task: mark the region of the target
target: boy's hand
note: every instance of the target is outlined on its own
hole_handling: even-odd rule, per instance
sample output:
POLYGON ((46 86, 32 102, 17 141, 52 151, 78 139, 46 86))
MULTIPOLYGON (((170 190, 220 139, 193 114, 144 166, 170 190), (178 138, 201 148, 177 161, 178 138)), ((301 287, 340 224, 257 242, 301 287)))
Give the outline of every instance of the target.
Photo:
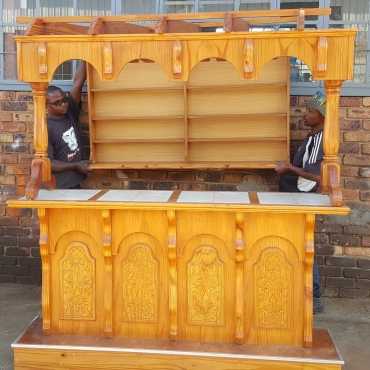
POLYGON ((275 171, 280 175, 284 174, 291 171, 292 167, 293 166, 289 163, 285 162, 278 162, 275 168, 275 171))

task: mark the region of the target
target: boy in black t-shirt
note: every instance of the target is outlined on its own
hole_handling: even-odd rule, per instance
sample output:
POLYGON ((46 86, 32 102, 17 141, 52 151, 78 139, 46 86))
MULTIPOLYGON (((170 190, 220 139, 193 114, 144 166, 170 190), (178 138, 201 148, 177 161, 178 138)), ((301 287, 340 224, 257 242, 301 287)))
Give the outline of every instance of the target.
MULTIPOLYGON (((277 164, 275 171, 280 175, 279 182, 279 191, 284 192, 315 192, 319 190, 321 163, 323 159, 323 129, 325 118, 326 101, 324 96, 318 91, 307 104, 307 112, 304 117, 304 123, 311 129, 310 133, 299 147, 294 156, 292 164, 283 162, 277 164)), ((315 262, 313 268, 313 283, 314 313, 323 312, 323 307, 320 298, 320 278, 318 266, 315 262)))
POLYGON ((86 66, 83 61, 76 72, 70 94, 66 94, 59 88, 55 86, 49 86, 47 92, 47 112, 48 134, 48 154, 51 161, 52 172, 56 179, 56 187, 68 189, 79 188, 81 183, 86 176, 88 161, 82 160, 82 156, 81 141, 79 131, 79 119, 81 94, 81 90, 86 78, 86 66))

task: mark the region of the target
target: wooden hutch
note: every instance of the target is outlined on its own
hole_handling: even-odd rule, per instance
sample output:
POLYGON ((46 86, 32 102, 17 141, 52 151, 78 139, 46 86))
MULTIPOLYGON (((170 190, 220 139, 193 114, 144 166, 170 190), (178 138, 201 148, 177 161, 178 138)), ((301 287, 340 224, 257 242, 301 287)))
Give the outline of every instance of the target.
POLYGON ((338 106, 342 81, 352 78, 355 30, 337 29, 304 29, 305 16, 330 15, 330 9, 294 9, 289 10, 194 14, 136 15, 117 17, 55 17, 38 19, 18 18, 19 23, 30 23, 26 35, 17 37, 19 79, 31 83, 35 108, 34 160, 25 198, 7 202, 10 207, 37 208, 40 224, 40 248, 42 260, 42 317, 35 320, 13 345, 16 370, 47 369, 204 369, 339 370, 343 362, 327 332, 312 329, 312 266, 314 254, 315 214, 347 215, 350 209, 343 205, 340 186, 338 106), (88 62, 88 92, 91 156, 91 169, 159 168, 163 169, 252 168, 273 168, 277 161, 289 160, 289 58, 293 55, 309 65, 314 79, 324 81, 327 98, 322 175, 322 194, 108 190, 39 190, 40 185, 53 186, 47 150, 47 129, 45 109, 45 92, 56 68, 66 60, 79 59, 88 62), (296 22, 296 29, 253 32, 255 27, 296 22))

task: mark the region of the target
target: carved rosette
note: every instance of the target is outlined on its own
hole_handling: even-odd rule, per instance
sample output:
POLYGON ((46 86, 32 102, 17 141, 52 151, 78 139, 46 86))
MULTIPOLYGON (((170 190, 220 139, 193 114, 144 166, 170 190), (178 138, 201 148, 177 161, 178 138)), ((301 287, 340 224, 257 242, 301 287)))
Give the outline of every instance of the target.
POLYGON ((87 247, 81 243, 71 243, 66 249, 65 254, 60 263, 60 275, 62 302, 62 319, 83 320, 95 320, 95 261, 90 255, 87 247))
POLYGON ((159 262, 153 257, 151 248, 145 244, 135 244, 130 250, 127 257, 122 263, 122 278, 123 300, 123 321, 130 322, 136 322, 153 323, 158 321, 159 294, 158 290, 159 284, 159 262))
POLYGON ((217 250, 213 247, 208 245, 203 245, 196 249, 187 267, 188 301, 188 321, 191 325, 214 326, 219 326, 224 325, 224 264, 219 258, 217 250))
POLYGON ((259 260, 254 267, 255 277, 255 301, 257 320, 257 326, 261 328, 272 329, 285 329, 289 327, 289 321, 288 314, 292 301, 292 267, 287 261, 284 254, 281 250, 274 248, 268 248, 263 251, 259 260))

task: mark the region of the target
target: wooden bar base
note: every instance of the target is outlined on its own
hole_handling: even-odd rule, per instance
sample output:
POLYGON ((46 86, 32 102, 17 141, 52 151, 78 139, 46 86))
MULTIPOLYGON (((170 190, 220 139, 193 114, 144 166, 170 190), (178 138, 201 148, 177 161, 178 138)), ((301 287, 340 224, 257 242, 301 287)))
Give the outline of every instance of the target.
POLYGON ((45 335, 42 330, 41 319, 36 318, 12 346, 14 353, 14 370, 59 370, 63 369, 146 370, 160 369, 177 370, 203 370, 207 369, 220 370, 338 370, 342 368, 343 362, 327 330, 318 329, 314 330, 312 348, 285 346, 242 345, 230 344, 204 344, 185 341, 151 340, 138 340, 118 338, 106 338, 87 336, 65 335, 45 335))

